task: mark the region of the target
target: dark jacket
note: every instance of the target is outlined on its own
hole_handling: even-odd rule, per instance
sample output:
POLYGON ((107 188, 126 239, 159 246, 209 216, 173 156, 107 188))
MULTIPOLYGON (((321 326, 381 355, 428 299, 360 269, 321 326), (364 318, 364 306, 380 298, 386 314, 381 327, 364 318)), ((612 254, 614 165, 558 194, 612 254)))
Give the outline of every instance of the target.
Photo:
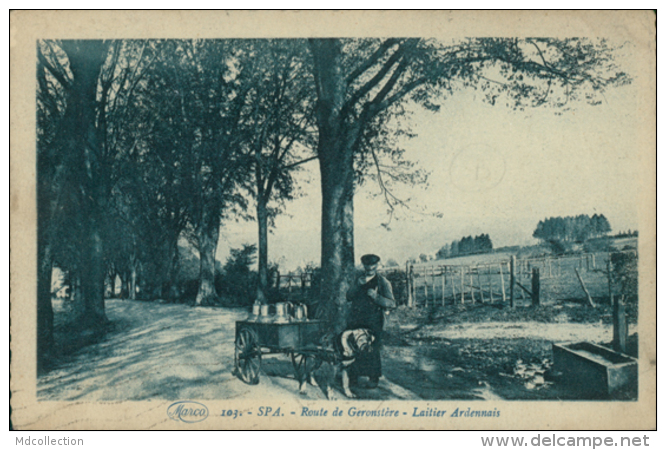
POLYGON ((347 324, 348 329, 366 328, 373 332, 376 338, 372 352, 365 354, 358 358, 350 368, 350 377, 355 378, 362 376, 367 376, 378 379, 381 375, 381 363, 380 352, 385 312, 396 307, 390 282, 382 276, 378 274, 363 284, 356 280, 347 293, 347 299, 351 304, 347 324), (377 298, 373 300, 367 292, 372 289, 377 289, 377 298))
POLYGON ((368 328, 378 336, 383 328, 385 311, 395 308, 395 302, 390 282, 381 275, 378 274, 367 282, 363 284, 359 284, 358 278, 347 292, 347 299, 351 304, 349 319, 347 323, 347 329, 368 328), (369 296, 368 291, 372 289, 377 289, 378 298, 374 300, 369 296))

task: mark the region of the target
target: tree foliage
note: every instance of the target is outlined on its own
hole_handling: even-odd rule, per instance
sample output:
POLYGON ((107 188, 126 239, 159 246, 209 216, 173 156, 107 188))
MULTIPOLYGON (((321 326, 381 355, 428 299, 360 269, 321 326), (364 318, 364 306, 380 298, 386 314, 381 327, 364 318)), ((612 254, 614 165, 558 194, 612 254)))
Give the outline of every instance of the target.
POLYGON ((405 39, 312 39, 309 44, 313 55, 317 104, 315 110, 319 135, 317 150, 322 182, 322 295, 324 308, 321 313, 339 328, 344 326, 345 295, 354 265, 353 199, 358 175, 355 169, 355 161, 367 161, 372 151, 366 144, 371 136, 388 123, 387 116, 399 116, 407 103, 417 104, 427 109, 437 111, 446 98, 461 89, 470 88, 483 92, 485 100, 493 105, 502 102, 515 109, 530 107, 551 106, 558 112, 568 109, 578 100, 598 105, 605 89, 628 83, 630 78, 614 64, 612 48, 603 40, 534 38, 474 38, 452 41, 409 38, 405 39))
POLYGON ((485 234, 481 234, 476 236, 466 236, 458 240, 454 240, 451 244, 447 244, 441 248, 436 255, 437 259, 453 258, 454 257, 475 254, 489 253, 493 251, 493 244, 488 234, 485 234))
MULTIPOLYGON (((504 103, 513 108, 552 107, 559 113, 573 107, 578 100, 598 105, 605 89, 629 82, 628 77, 614 65, 611 47, 604 40, 527 38, 487 38, 450 41, 410 38, 364 39, 260 40, 46 40, 38 42, 37 81, 38 324, 40 356, 52 345, 51 271, 54 265, 64 270, 78 292, 76 309, 86 327, 97 328, 104 323, 104 280, 120 276, 127 298, 176 299, 182 292, 178 275, 184 258, 178 244, 185 236, 199 254, 198 304, 217 301, 214 282, 217 273, 215 255, 219 229, 226 221, 250 219, 249 209, 254 201, 259 228, 259 280, 263 287, 267 273, 267 230, 271 221, 298 192, 293 175, 302 162, 318 159, 321 177, 322 209, 321 317, 342 325, 348 277, 354 272, 354 196, 359 185, 374 180, 391 216, 396 206, 410 207, 409 200, 394 196, 395 183, 426 184, 427 176, 409 161, 399 142, 412 135, 407 118, 416 104, 435 112, 459 89, 477 89, 490 104, 504 103)), ((235 250, 223 273, 256 290, 250 266, 257 248, 248 246, 235 250)), ((570 225, 562 239, 579 239, 610 232, 604 217, 594 215, 587 225, 570 225)), ((493 248, 488 235, 455 241, 447 249, 450 254, 493 248)), ((229 283, 217 283, 226 295, 244 303, 254 296, 249 291, 231 292, 229 283)), ((545 221, 534 235, 547 236, 545 221)))
POLYGON ((555 241, 566 242, 583 242, 591 238, 595 238, 605 236, 611 232, 611 227, 609 222, 604 215, 595 213, 591 218, 589 215, 583 215, 560 217, 552 217, 541 221, 540 220, 532 236, 545 242, 555 241))
POLYGON ((298 194, 294 176, 303 163, 315 159, 313 152, 316 141, 313 112, 314 96, 311 61, 303 40, 250 40, 247 49, 241 60, 251 61, 253 65, 252 75, 247 84, 249 112, 247 120, 248 133, 249 179, 247 190, 256 203, 256 218, 258 226, 258 266, 259 280, 257 297, 262 303, 267 300, 269 286, 268 249, 268 232, 276 216, 283 211, 286 202, 294 199, 298 194))
POLYGON ((235 248, 230 250, 230 254, 222 270, 222 275, 218 281, 222 296, 228 303, 240 305, 248 305, 254 302, 256 293, 257 273, 251 269, 256 262, 256 257, 257 247, 253 244, 245 244, 240 248, 235 248))

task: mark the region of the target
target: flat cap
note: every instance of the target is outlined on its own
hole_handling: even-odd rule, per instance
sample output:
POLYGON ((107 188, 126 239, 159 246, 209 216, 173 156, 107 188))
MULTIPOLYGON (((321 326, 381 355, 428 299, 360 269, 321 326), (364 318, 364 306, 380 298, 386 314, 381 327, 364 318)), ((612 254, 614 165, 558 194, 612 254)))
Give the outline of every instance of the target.
POLYGON ((376 255, 372 254, 366 254, 361 257, 361 261, 363 265, 372 265, 376 264, 380 261, 380 257, 376 255))

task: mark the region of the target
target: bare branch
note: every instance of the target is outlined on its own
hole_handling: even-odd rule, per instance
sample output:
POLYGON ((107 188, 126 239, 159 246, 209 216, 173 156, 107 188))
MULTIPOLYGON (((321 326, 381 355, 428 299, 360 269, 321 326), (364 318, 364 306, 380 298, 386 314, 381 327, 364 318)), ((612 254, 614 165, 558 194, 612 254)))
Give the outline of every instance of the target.
POLYGON ((346 80, 348 85, 352 84, 358 77, 375 64, 376 64, 379 59, 381 59, 388 50, 399 42, 399 39, 392 38, 384 41, 374 53, 360 64, 357 68, 350 73, 346 80))
POLYGON ((423 85, 428 81, 426 77, 422 77, 404 85, 400 90, 377 106, 378 110, 386 109, 393 104, 398 102, 407 95, 412 92, 417 88, 423 85))
POLYGON ((40 61, 43 65, 65 89, 69 89, 71 86, 71 81, 67 79, 67 78, 51 65, 51 63, 45 58, 40 49, 38 52, 38 57, 40 61))
MULTIPOLYGON (((346 103, 346 109, 351 110, 356 103, 381 82, 396 64, 399 64, 403 56, 407 49, 405 45, 401 44, 398 48, 389 58, 379 71, 361 87, 356 91, 346 103)), ((398 73, 399 76, 402 73, 398 73)))
POLYGON ((308 162, 318 159, 317 155, 310 157, 285 166, 284 165, 283 170, 289 170, 295 167, 308 162))

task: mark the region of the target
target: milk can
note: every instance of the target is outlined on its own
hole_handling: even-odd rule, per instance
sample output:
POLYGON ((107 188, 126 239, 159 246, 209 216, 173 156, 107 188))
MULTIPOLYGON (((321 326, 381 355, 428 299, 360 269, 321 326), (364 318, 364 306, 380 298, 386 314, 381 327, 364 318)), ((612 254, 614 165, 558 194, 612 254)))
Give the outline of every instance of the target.
POLYGON ((294 307, 294 319, 297 320, 302 321, 307 320, 307 306, 302 304, 300 304, 294 307))
POLYGON ((263 322, 267 322, 271 320, 271 317, 269 311, 269 305, 263 303, 260 307, 260 314, 259 321, 263 322))
POLYGON ((273 321, 276 323, 282 323, 289 322, 288 309, 291 304, 288 302, 280 302, 275 304, 275 309, 276 313, 273 321))
POLYGON ((252 307, 252 311, 249 317, 248 316, 248 321, 255 321, 259 320, 261 311, 261 304, 257 302, 255 302, 252 307))

